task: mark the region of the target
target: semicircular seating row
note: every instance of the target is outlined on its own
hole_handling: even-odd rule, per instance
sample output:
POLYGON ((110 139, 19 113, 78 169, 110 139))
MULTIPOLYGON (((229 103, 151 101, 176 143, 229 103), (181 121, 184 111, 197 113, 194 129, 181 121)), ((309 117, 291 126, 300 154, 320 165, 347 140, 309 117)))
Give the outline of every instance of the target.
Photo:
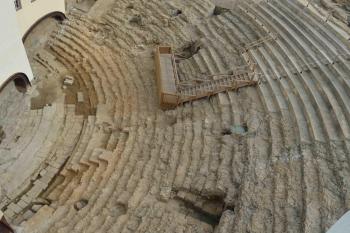
POLYGON ((96 115, 85 118, 74 114, 74 106, 56 103, 41 110, 29 111, 23 115, 23 123, 5 143, 16 161, 6 168, 6 196, 0 206, 13 222, 33 232, 213 232, 284 232, 323 232, 350 208, 348 189, 350 188, 349 175, 350 104, 349 97, 350 46, 348 41, 295 0, 259 2, 241 1, 234 9, 212 16, 214 5, 208 1, 194 1, 179 3, 170 3, 166 1, 135 1, 131 7, 129 1, 118 0, 99 22, 75 12, 71 13, 58 32, 52 36, 49 49, 59 62, 76 77, 96 115), (178 62, 180 77, 188 80, 212 74, 226 73, 245 65, 256 64, 256 74, 261 80, 258 87, 251 87, 235 92, 229 92, 181 106, 175 110, 164 112, 158 109, 152 51, 156 43, 169 44, 179 51, 195 40, 201 45, 199 51, 190 58, 178 62), (269 35, 278 35, 273 39, 249 48, 242 54, 240 48, 269 35), (248 132, 244 134, 222 133, 238 125, 246 125, 248 132), (18 177, 15 172, 25 164, 32 166, 18 177), (75 203, 85 199, 86 206, 77 210, 75 203), (128 20, 136 15, 142 19, 137 24, 128 20), (14 148, 11 140, 22 134, 14 148), (177 9, 181 9, 182 15, 171 15, 177 9), (194 34, 188 33, 190 27, 194 34))

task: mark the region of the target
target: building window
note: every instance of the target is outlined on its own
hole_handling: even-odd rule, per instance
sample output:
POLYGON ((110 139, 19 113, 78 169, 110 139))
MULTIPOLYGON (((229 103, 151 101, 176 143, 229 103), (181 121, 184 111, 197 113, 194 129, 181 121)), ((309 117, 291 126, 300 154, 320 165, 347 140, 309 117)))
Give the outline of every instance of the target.
POLYGON ((22 8, 21 1, 22 0, 14 0, 16 10, 20 10, 22 8))

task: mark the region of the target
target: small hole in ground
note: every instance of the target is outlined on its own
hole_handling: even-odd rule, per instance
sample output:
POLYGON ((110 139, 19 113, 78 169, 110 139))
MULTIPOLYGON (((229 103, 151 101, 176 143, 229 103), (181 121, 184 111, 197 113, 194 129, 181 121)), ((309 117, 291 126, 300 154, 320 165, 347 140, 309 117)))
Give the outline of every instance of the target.
POLYGON ((134 5, 133 4, 129 4, 126 8, 127 9, 134 9, 134 5))
POLYGON ((182 14, 182 10, 178 9, 174 10, 174 12, 172 14, 173 18, 174 17, 178 16, 182 14))
POLYGON ((233 134, 238 135, 244 135, 248 132, 248 128, 247 123, 243 123, 239 125, 233 125, 232 127, 223 129, 221 133, 223 135, 229 135, 233 134))
POLYGON ((74 209, 78 211, 82 209, 86 206, 87 206, 88 202, 88 200, 86 199, 81 199, 74 204, 74 209))
POLYGON ((227 205, 224 207, 224 211, 229 210, 233 211, 234 212, 235 207, 231 205, 227 205))
POLYGON ((0 144, 4 138, 5 140, 5 132, 3 130, 2 126, 0 126, 0 144))
POLYGON ((135 25, 142 26, 142 17, 139 15, 134 15, 129 21, 130 23, 135 25))
POLYGON ((192 57, 196 54, 198 53, 201 48, 200 42, 196 41, 198 42, 192 42, 184 46, 180 49, 179 48, 179 52, 176 53, 177 58, 188 59, 192 57))
POLYGON ((231 129, 225 128, 227 129, 223 129, 221 133, 223 135, 231 135, 232 133, 231 129))
POLYGON ((217 6, 216 5, 213 11, 213 15, 216 16, 217 16, 229 11, 229 9, 217 6))

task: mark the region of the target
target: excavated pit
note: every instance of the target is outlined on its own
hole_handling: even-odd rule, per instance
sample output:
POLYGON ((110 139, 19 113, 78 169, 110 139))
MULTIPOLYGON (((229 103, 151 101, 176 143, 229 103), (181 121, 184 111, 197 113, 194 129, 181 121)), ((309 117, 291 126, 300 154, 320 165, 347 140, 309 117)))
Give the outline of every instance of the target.
POLYGON ((5 132, 3 130, 2 126, 0 126, 0 145, 2 141, 6 136, 5 132))

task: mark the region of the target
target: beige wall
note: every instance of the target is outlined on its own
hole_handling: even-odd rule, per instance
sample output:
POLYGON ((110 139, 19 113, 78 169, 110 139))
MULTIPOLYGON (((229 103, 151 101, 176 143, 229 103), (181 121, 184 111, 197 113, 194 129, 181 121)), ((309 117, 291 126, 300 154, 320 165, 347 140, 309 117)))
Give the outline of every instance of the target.
POLYGON ((22 5, 21 9, 17 11, 17 19, 19 24, 20 30, 22 37, 29 30, 31 26, 44 16, 53 12, 60 12, 65 13, 65 0, 21 0, 22 5))
POLYGON ((25 73, 31 81, 33 77, 32 71, 22 41, 23 36, 31 26, 44 16, 50 13, 58 11, 64 13, 65 11, 65 0, 36 0, 32 2, 32 0, 21 0, 22 8, 16 12, 14 2, 14 0, 0 0, 0 19, 1 23, 0 44, 0 87, 8 78, 17 73, 25 73))
POLYGON ((25 49, 22 42, 22 39, 16 18, 16 13, 13 1, 5 0, 0 0, 0 20, 1 24, 0 43, 0 86, 13 75, 17 73, 25 73, 31 81, 33 76, 26 53, 25 49))

